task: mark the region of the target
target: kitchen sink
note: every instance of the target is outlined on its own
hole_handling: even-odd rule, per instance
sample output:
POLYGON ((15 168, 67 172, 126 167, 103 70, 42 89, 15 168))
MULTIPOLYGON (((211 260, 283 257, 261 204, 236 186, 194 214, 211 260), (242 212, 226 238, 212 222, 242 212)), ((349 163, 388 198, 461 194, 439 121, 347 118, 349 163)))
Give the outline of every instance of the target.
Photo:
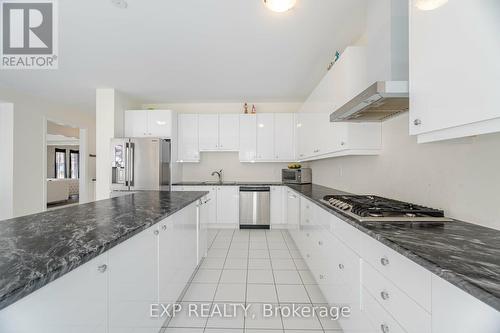
POLYGON ((235 182, 221 182, 223 183, 216 181, 207 181, 203 182, 203 184, 212 185, 234 185, 237 183, 235 182))

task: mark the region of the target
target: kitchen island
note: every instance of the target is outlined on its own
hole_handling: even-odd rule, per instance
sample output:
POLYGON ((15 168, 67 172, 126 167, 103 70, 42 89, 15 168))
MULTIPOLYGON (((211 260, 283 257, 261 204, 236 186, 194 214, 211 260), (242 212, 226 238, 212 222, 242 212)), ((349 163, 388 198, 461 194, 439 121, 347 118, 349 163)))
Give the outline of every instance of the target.
POLYGON ((171 290, 163 290, 163 297, 173 302, 178 290, 182 289, 197 265, 197 224, 196 205, 207 192, 184 192, 146 191, 129 195, 7 220, 0 222, 0 310, 0 331, 5 333, 16 332, 28 332, 30 325, 23 326, 21 322, 32 322, 31 327, 38 324, 36 332, 61 332, 65 331, 100 332, 100 327, 106 327, 109 318, 102 317, 109 311, 111 317, 115 310, 123 314, 112 319, 116 322, 128 315, 126 301, 144 304, 158 301, 159 285, 171 290), (65 308, 57 309, 61 305, 82 313, 67 314, 70 318, 50 323, 52 312, 60 311, 61 319, 65 312, 65 308), (171 255, 176 250, 181 251, 175 255, 187 263, 186 268, 171 255), (103 311, 86 312, 94 305, 103 311), (148 295, 140 295, 141 285, 147 285, 144 292, 148 295), (173 276, 172 267, 183 273, 173 276), (157 281, 158 276, 173 281, 157 281), (81 318, 71 323, 76 314, 81 318), (127 290, 131 290, 135 295, 127 295, 127 290), (82 305, 72 307, 71 303, 82 305), (146 278, 141 283, 141 276, 146 278))

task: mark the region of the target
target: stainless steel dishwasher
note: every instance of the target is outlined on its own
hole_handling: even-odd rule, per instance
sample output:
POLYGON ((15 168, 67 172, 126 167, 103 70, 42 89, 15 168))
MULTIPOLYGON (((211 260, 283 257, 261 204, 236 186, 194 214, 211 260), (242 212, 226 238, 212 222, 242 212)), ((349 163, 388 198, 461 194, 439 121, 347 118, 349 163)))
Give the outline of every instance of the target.
POLYGON ((260 186, 240 186, 240 205, 239 209, 240 223, 240 229, 270 229, 270 187, 260 186))

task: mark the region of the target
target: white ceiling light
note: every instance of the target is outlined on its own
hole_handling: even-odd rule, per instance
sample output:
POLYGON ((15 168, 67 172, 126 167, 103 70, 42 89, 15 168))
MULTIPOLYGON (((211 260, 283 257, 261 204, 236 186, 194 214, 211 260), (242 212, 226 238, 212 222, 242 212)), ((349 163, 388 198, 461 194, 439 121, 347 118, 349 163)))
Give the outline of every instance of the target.
POLYGON ((285 12, 291 9, 295 6, 296 2, 296 0, 263 0, 264 3, 267 8, 275 12, 276 12, 280 13, 285 12))
POLYGON ((418 9, 426 11, 433 10, 438 8, 442 6, 448 2, 448 0, 415 0, 415 5, 418 9))
POLYGON ((128 3, 124 0, 111 0, 112 4, 116 7, 123 9, 127 8, 128 7, 128 3))

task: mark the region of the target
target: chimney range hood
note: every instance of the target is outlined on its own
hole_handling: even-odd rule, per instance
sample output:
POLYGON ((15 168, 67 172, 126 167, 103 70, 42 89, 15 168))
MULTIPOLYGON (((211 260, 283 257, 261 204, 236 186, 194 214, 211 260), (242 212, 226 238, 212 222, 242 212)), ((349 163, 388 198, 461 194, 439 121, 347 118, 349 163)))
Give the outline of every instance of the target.
POLYGON ((351 100, 339 108, 330 115, 330 122, 381 122, 397 114, 408 111, 409 107, 409 96, 408 81, 377 81, 351 100))

